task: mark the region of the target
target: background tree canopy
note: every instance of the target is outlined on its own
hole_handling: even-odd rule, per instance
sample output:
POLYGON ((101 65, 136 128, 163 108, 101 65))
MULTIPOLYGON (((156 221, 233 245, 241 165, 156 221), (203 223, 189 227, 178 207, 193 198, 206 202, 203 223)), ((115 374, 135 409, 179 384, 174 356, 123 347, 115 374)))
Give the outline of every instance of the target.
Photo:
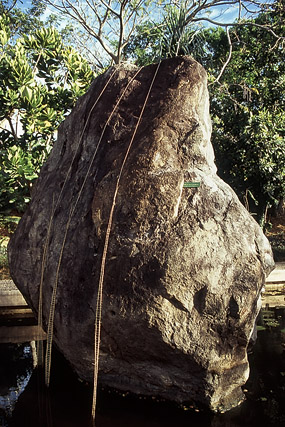
MULTIPOLYGON (((285 195, 285 114, 284 110, 285 100, 285 56, 284 43, 278 43, 270 32, 263 31, 261 27, 251 26, 242 26, 232 31, 233 50, 231 59, 220 81, 209 86, 211 99, 211 110, 213 122, 213 129, 212 140, 215 150, 219 175, 233 187, 246 206, 255 214, 258 221, 263 225, 268 207, 275 206, 285 195)), ((227 40, 225 32, 219 29, 208 30, 205 36, 207 53, 202 62, 210 76, 210 80, 214 81, 219 65, 224 59, 227 54, 227 40)), ((285 31, 284 10, 280 12, 259 15, 255 22, 261 25, 268 20, 279 26, 279 31, 285 31)))
MULTIPOLYGON (((81 0, 33 0, 40 4, 45 4, 71 22, 74 28, 73 37, 85 54, 93 56, 93 62, 100 66, 108 64, 108 58, 117 64, 124 60, 124 50, 133 38, 142 33, 139 28, 144 27, 146 23, 151 21, 153 25, 162 27, 164 32, 175 28, 176 33, 172 32, 173 37, 177 44, 171 43, 174 52, 179 53, 179 45, 185 44, 185 36, 189 41, 189 31, 193 33, 193 28, 203 28, 207 25, 215 25, 223 27, 244 25, 247 21, 260 13, 274 11, 280 0, 205 0, 201 1, 191 0, 94 0, 87 1, 81 0), (179 17, 179 26, 176 25, 175 17, 172 24, 170 17, 171 13, 179 17), (79 42, 84 39, 84 46, 79 42), (166 21, 168 25, 162 25, 166 21), (92 55, 92 51, 97 53, 92 55)), ((270 23, 265 23, 265 27, 278 37, 282 37, 270 23)))
POLYGON ((23 210, 30 197, 31 185, 37 177, 40 169, 52 146, 57 128, 64 117, 70 110, 79 96, 85 92, 93 79, 94 75, 86 60, 81 57, 73 48, 64 46, 60 35, 53 27, 44 27, 35 15, 35 22, 26 14, 14 8, 12 12, 4 13, 0 16, 0 136, 1 143, 0 152, 0 211, 8 211, 12 209, 23 210), (29 28, 33 31, 29 34, 22 34, 29 28), (32 28, 36 21, 38 29, 32 28))

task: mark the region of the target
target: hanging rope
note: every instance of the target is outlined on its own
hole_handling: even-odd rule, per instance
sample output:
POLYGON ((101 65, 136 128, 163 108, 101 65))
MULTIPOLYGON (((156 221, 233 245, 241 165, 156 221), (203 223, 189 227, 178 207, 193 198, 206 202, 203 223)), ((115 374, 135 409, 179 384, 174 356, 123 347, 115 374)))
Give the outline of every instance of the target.
MULTIPOLYGON (((54 320, 56 301, 56 297, 59 278, 59 274, 66 240, 71 221, 81 196, 93 164, 106 129, 114 113, 129 87, 134 80, 141 69, 141 67, 128 83, 125 88, 114 107, 106 122, 104 127, 101 133, 99 140, 94 153, 89 164, 89 166, 85 175, 84 180, 79 191, 73 207, 71 207, 69 214, 68 220, 66 225, 65 232, 58 261, 56 272, 55 280, 53 288, 50 307, 48 324, 47 343, 46 355, 45 364, 45 380, 46 386, 49 386, 50 380, 51 359, 52 347, 53 336, 54 320)), ((79 143, 80 143, 94 107, 94 104, 88 116, 82 132, 79 143)), ((108 87, 106 83, 105 88, 108 87)), ((114 75, 114 72, 110 78, 114 75)), ((111 80, 109 78, 108 82, 111 80)), ((97 99, 96 103, 99 101, 97 99)), ((75 155, 73 159, 74 162, 75 155)), ((71 169, 70 166, 69 173, 71 169)), ((60 197, 62 193, 61 190, 60 197)))
POLYGON ((70 211, 65 231, 63 242, 61 248, 56 274, 52 295, 50 307, 47 336, 47 346, 46 350, 45 369, 45 384, 49 387, 50 380, 51 358, 52 346, 53 336, 54 320, 56 300, 57 289, 59 278, 59 272, 66 240, 69 227, 72 217, 73 210, 71 207, 70 211))
MULTIPOLYGON (((46 261, 49 243, 49 239, 51 227, 53 222, 55 212, 58 206, 70 173, 72 169, 72 166, 78 153, 81 142, 89 120, 92 112, 102 96, 110 82, 116 71, 114 70, 99 94, 90 111, 88 115, 84 126, 79 138, 76 150, 73 157, 66 175, 64 182, 57 200, 56 204, 52 210, 51 218, 50 218, 48 230, 44 246, 43 256, 41 268, 40 297, 42 294, 42 288, 44 276, 44 272, 46 265, 46 261)), ((54 206, 54 201, 53 204, 54 206)))
MULTIPOLYGON (((50 238, 53 221, 55 212, 58 206, 60 201, 74 162, 79 150, 80 145, 88 122, 93 111, 95 107, 101 98, 106 89, 114 75, 116 71, 115 69, 106 82, 90 110, 88 115, 84 126, 79 138, 78 143, 76 149, 65 178, 64 182, 57 200, 56 204, 54 204, 54 195, 53 197, 52 208, 46 237, 45 241, 41 266, 41 276, 39 288, 38 315, 38 330, 39 332, 43 325, 43 290, 44 274, 46 266, 50 238)), ((39 366, 43 366, 43 344, 39 337, 37 340, 38 362, 39 366)))
POLYGON ((48 247, 49 238, 51 230, 52 220, 54 213, 54 195, 53 197, 52 206, 50 219, 49 222, 46 241, 45 242, 43 255, 41 267, 41 274, 39 290, 38 314, 38 327, 37 348, 38 364, 39 366, 43 366, 43 358, 44 360, 43 351, 43 342, 41 338, 40 340, 40 335, 43 325, 43 291, 44 269, 44 264, 46 259, 48 247))
MULTIPOLYGON (((140 67, 128 84, 116 104, 103 129, 98 143, 96 147, 95 152, 91 160, 89 167, 75 203, 74 208, 70 210, 69 219, 66 228, 57 268, 55 282, 53 289, 49 314, 46 358, 45 365, 45 381, 47 386, 49 386, 50 379, 51 357, 53 334, 53 328, 56 299, 56 295, 59 276, 59 272, 65 243, 67 234, 71 220, 78 202, 80 198, 88 176, 98 151, 99 146, 101 142, 106 129, 109 122, 125 93, 130 85, 134 80, 143 67, 140 67)), ((46 267, 49 242, 54 215, 60 201, 74 162, 76 157, 87 126, 93 111, 109 84, 117 70, 115 69, 105 84, 89 112, 79 139, 78 144, 67 173, 55 206, 52 210, 52 214, 50 220, 43 255, 39 296, 39 305, 40 321, 42 325, 42 304, 43 286, 44 272, 46 267)), ((159 62, 144 105, 129 147, 131 146, 147 101, 162 59, 160 57, 160 62, 159 62)), ((96 310, 96 318, 101 319, 101 313, 102 309, 97 303, 96 310)), ((93 419, 95 419, 96 393, 94 398, 93 396, 94 415, 93 419)), ((129 149, 128 151, 121 167, 123 168, 128 155, 129 149)), ((98 349, 96 354, 99 356, 99 344, 94 347, 98 349)), ((160 40, 160 49, 162 52, 162 37, 160 40)), ((121 169, 118 179, 120 180, 122 171, 121 169)), ((101 267, 106 262, 102 260, 101 267)), ((99 342, 100 340, 100 328, 99 330, 99 342)), ((101 272, 100 274, 100 282, 101 280, 101 272)), ((100 293, 98 287, 98 295, 100 293)), ((95 321, 95 325, 99 322, 95 321)), ((117 189, 114 191, 117 193, 117 189)))
POLYGON ((147 103, 155 80, 161 63, 161 60, 157 66, 151 82, 143 105, 129 144, 122 163, 116 183, 115 191, 114 191, 112 204, 109 216, 105 239, 102 257, 99 282, 98 287, 96 307, 95 323, 94 366, 94 379, 93 388, 92 411, 92 421, 94 427, 95 425, 95 418, 97 398, 98 377, 99 367, 100 338, 101 334, 102 309, 103 297, 103 288, 106 260, 113 217, 114 210, 115 206, 121 178, 123 170, 140 123, 147 103))

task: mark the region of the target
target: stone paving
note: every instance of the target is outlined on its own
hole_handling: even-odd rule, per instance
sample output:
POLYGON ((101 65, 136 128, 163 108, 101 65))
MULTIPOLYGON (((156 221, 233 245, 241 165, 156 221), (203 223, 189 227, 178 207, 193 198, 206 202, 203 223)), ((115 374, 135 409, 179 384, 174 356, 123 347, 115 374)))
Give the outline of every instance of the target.
POLYGON ((266 283, 275 283, 279 282, 282 283, 282 281, 285 285, 285 262, 278 262, 280 263, 276 263, 276 267, 275 268, 266 279, 266 283))
POLYGON ((17 306, 27 306, 27 304, 24 298, 12 280, 0 280, 0 307, 17 306))
POLYGON ((12 280, 6 279, 4 280, 0 280, 0 289, 1 295, 6 294, 12 293, 18 290, 16 286, 12 280))
POLYGON ((276 263, 276 267, 267 278, 265 287, 265 291, 262 296, 262 307, 274 307, 278 306, 282 307, 285 306, 285 262, 279 262, 281 263, 276 263))

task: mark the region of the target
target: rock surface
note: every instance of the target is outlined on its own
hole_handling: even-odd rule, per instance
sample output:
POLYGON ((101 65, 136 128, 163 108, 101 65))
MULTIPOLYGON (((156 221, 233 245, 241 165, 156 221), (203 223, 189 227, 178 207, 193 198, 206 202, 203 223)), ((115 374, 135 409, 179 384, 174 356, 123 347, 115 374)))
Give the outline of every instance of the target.
MULTIPOLYGON (((226 410, 238 404, 243 398, 240 386, 246 382, 249 373, 247 347, 259 308, 260 295, 266 276, 274 268, 270 245, 257 224, 243 207, 230 187, 216 175, 213 150, 210 141, 211 127, 205 70, 190 57, 178 57, 161 63, 121 175, 108 249, 104 282, 99 381, 103 384, 145 395, 154 395, 181 402, 194 401, 204 404, 215 411, 226 410), (184 182, 200 182, 200 188, 183 188, 184 182)), ((113 68, 95 80, 87 94, 80 99, 71 114, 60 127, 57 141, 47 162, 42 169, 30 205, 10 243, 9 256, 12 277, 30 305, 37 312, 45 242, 50 224, 49 243, 43 277, 43 311, 45 325, 48 319, 52 292, 58 270, 58 281, 54 329, 54 341, 81 378, 92 381, 93 367, 94 320, 100 269, 107 225, 118 175, 152 81, 157 65, 151 65, 140 70, 130 67, 113 68), (56 210, 51 222, 52 208, 56 210)))

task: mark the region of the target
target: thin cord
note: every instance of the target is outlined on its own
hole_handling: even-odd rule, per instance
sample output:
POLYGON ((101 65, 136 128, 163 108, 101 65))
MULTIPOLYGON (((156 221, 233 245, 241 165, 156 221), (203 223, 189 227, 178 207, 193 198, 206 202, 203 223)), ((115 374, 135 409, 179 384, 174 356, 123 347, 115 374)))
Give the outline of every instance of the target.
MULTIPOLYGON (((88 122, 90 118, 92 112, 102 96, 115 73, 117 69, 115 69, 107 81, 90 110, 86 120, 85 124, 81 133, 79 139, 76 150, 73 157, 68 170, 62 187, 55 206, 52 212, 49 224, 49 228, 50 230, 53 221, 55 212, 58 206, 70 173, 72 169, 72 166, 78 153, 79 148, 88 122)), ((42 286, 44 275, 44 270, 46 265, 46 261, 49 243, 49 232, 48 232, 44 247, 44 250, 41 271, 41 286, 42 286)))
MULTIPOLYGON (((141 69, 140 68, 128 83, 125 88, 114 107, 110 115, 107 120, 103 129, 94 153, 90 162, 83 182, 79 191, 75 202, 73 207, 71 207, 67 224, 66 225, 65 232, 62 244, 59 258, 56 272, 55 283, 54 283, 50 307, 48 324, 47 345, 45 367, 45 380, 46 386, 49 386, 50 380, 51 358, 53 335, 53 330, 55 310, 57 289, 58 285, 59 277, 59 273, 62 261, 63 253, 70 224, 78 203, 89 175, 91 169, 93 164, 106 129, 114 113, 129 87, 134 80, 141 69)), ((86 120, 90 119, 91 114, 90 112, 86 120)), ((87 123, 86 121, 84 128, 86 130, 87 123)), ((82 139, 83 133, 82 131, 81 137, 82 139)), ((93 110, 94 106, 90 109, 93 110)))
POLYGON ((49 238, 51 230, 52 220, 54 212, 54 196, 53 194, 53 199, 52 206, 51 215, 48 228, 46 241, 45 242, 42 262, 41 267, 41 276, 39 290, 38 314, 38 329, 37 334, 38 332, 37 342, 38 364, 39 366, 43 366, 43 342, 41 338, 40 340, 40 336, 43 324, 43 286, 45 262, 46 261, 48 246, 49 238))
MULTIPOLYGON (((65 178, 64 182, 57 200, 56 204, 54 206, 54 195, 53 198, 52 209, 48 227, 47 235, 45 241, 42 260, 41 267, 41 276, 39 290, 38 313, 38 330, 43 324, 43 290, 44 274, 47 262, 47 258, 50 238, 53 221, 55 212, 59 204, 61 198, 74 162, 79 150, 80 145, 88 122, 90 118, 92 112, 102 96, 115 73, 117 69, 115 69, 103 87, 92 107, 89 112, 84 126, 79 138, 78 143, 76 149, 65 178)), ((39 339, 37 340, 38 356, 39 366, 43 365, 43 342, 39 339)), ((48 376, 45 371, 45 376, 48 376)))
POLYGON ((102 257, 98 290, 96 307, 95 326, 94 371, 93 396, 92 405, 92 422, 95 427, 95 418, 97 398, 98 375, 99 369, 99 356, 100 346, 101 326, 102 314, 103 292, 103 287, 107 253, 108 249, 110 235, 115 205, 122 173, 125 165, 132 145, 139 126, 147 103, 155 80, 161 63, 161 60, 157 66, 148 91, 133 133, 131 140, 129 144, 122 163, 116 183, 114 194, 107 227, 102 257))

